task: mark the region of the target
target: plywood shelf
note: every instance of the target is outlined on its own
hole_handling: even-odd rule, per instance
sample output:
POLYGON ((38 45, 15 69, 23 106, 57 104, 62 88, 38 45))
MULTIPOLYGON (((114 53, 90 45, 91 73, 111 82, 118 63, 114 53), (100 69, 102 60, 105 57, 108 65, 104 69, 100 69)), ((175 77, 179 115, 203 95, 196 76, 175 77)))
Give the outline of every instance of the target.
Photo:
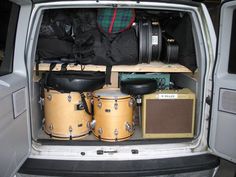
MULTIPOLYGON (((151 62, 150 64, 146 64, 128 65, 123 65, 113 66, 112 69, 113 72, 150 72, 177 73, 186 73, 191 72, 189 69, 179 64, 167 64, 160 62, 151 62)), ((84 67, 84 71, 105 71, 106 69, 106 67, 104 66, 92 65, 86 65, 82 67, 84 67)), ((50 64, 48 64, 42 63, 44 64, 39 64, 39 71, 48 71, 49 69, 50 64)), ((67 66, 67 70, 81 70, 81 66, 79 65, 73 65, 71 64, 67 66)), ((53 70, 54 71, 60 71, 61 69, 61 64, 57 64, 53 70)))

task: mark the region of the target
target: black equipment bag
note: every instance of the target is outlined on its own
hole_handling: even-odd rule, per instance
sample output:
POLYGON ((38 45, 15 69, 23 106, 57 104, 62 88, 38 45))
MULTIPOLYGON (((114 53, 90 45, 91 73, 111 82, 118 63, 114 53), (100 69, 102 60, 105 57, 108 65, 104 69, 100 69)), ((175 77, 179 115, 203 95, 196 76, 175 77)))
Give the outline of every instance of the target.
POLYGON ((188 14, 187 13, 183 13, 180 17, 180 15, 173 16, 172 14, 172 18, 168 18, 162 23, 164 27, 166 32, 175 38, 178 42, 179 48, 179 52, 178 63, 182 64, 188 68, 193 72, 196 70, 197 66, 195 49, 192 28, 192 23, 190 18, 188 14))
MULTIPOLYGON (((39 60, 43 62, 53 62, 55 61, 62 62, 62 58, 64 58, 71 59, 73 56, 72 50, 73 46, 73 43, 68 41, 62 40, 55 38, 39 38, 38 42, 37 51, 38 57, 39 55, 39 60)), ((64 62, 70 62, 66 60, 65 60, 64 62)))
POLYGON ((168 34, 164 32, 163 34, 162 32, 162 49, 161 60, 166 63, 176 63, 178 62, 178 58, 179 46, 177 42, 173 37, 168 34))
POLYGON ((81 46, 75 45, 74 50, 73 50, 77 57, 76 61, 77 60, 79 64, 86 64, 103 65, 107 66, 120 65, 133 65, 138 63, 138 43, 135 31, 132 27, 131 29, 124 32, 118 34, 106 35, 99 31, 98 30, 94 30, 86 32, 84 36, 84 41, 81 46))
POLYGON ((162 42, 161 32, 161 28, 158 22, 153 22, 149 20, 140 19, 139 22, 139 26, 138 30, 139 36, 139 63, 149 63, 152 61, 158 61, 160 58, 162 42))
POLYGON ((73 53, 72 52, 73 43, 72 32, 72 21, 70 17, 70 16, 66 10, 49 10, 51 11, 46 11, 44 14, 43 20, 40 28, 39 37, 38 41, 37 52, 39 59, 40 60, 36 62, 49 62, 56 59, 60 61, 61 58, 71 58, 73 53))
POLYGON ((99 89, 103 87, 105 83, 105 74, 104 72, 74 71, 52 71, 44 73, 43 77, 44 83, 44 88, 56 90, 63 93, 76 92, 91 92, 95 90, 99 89))

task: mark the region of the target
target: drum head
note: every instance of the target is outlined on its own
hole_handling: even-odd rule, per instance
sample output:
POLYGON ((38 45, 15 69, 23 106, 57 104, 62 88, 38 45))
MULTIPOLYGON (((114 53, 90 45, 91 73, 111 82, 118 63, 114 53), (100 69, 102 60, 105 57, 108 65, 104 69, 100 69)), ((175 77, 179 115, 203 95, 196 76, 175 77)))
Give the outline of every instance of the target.
POLYGON ((115 99, 125 98, 129 98, 130 96, 126 94, 121 92, 120 89, 116 88, 118 89, 114 88, 109 88, 111 89, 101 89, 94 92, 94 97, 98 97, 103 98, 112 99, 117 98, 115 99))

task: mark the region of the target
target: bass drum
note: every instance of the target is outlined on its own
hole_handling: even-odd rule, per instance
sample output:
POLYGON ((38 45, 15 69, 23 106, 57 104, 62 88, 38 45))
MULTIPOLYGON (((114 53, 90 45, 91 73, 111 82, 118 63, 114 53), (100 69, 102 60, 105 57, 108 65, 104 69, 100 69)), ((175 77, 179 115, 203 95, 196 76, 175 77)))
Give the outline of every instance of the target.
POLYGON ((55 90, 44 89, 44 95, 45 101, 44 105, 45 117, 44 131, 48 134, 55 139, 70 139, 72 140, 81 138, 87 135, 90 131, 89 123, 91 122, 92 117, 89 113, 91 113, 91 104, 92 94, 88 92, 84 94, 84 99, 86 102, 88 114, 85 109, 85 105, 83 102, 80 92, 61 93, 55 90))
POLYGON ((121 93, 119 89, 100 89, 102 90, 95 91, 93 96, 94 104, 94 114, 95 126, 93 130, 94 135, 100 140, 112 142, 117 141, 122 141, 128 139, 132 136, 134 132, 133 111, 133 107, 134 103, 133 98, 129 95, 121 93))

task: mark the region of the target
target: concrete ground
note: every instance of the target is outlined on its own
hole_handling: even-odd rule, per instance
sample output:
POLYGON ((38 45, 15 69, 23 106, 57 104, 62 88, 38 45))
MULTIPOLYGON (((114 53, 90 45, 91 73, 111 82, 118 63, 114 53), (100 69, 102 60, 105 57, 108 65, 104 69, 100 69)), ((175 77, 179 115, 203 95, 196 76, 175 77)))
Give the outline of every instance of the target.
POLYGON ((223 160, 221 160, 220 168, 219 169, 215 177, 236 177, 236 164, 233 164, 227 161, 223 160))

